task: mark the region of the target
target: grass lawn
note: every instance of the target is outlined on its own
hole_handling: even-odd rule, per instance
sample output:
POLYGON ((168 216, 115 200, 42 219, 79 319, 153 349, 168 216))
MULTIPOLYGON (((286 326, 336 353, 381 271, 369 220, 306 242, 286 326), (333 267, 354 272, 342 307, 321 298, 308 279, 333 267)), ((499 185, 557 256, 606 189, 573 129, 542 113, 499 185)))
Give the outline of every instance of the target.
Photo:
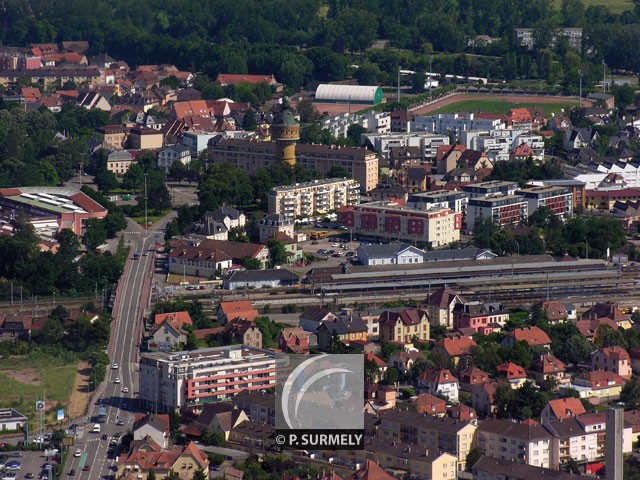
POLYGON ((55 408, 59 403, 65 410, 65 416, 68 416, 68 405, 77 372, 77 363, 66 364, 62 361, 53 358, 43 359, 34 359, 27 357, 11 357, 0 359, 0 404, 4 407, 12 407, 27 416, 33 421, 35 410, 35 402, 43 397, 46 401, 47 417, 47 423, 55 421, 55 408))
MULTIPOLYGON (((633 4, 632 0, 582 0, 586 8, 593 5, 602 5, 608 7, 612 13, 619 14, 626 10, 633 10, 633 4)), ((559 10, 561 4, 561 0, 555 0, 555 7, 559 10)))
POLYGON ((430 112, 430 115, 438 113, 467 112, 482 111, 492 113, 507 114, 510 108, 523 108, 542 107, 547 115, 553 112, 559 112, 564 107, 565 111, 577 105, 578 102, 568 101, 564 103, 544 103, 540 102, 532 103, 515 103, 497 100, 467 100, 448 105, 440 109, 430 112))
MULTIPOLYGON (((160 215, 153 215, 149 213, 146 220, 152 224, 156 223, 158 221, 171 211, 173 209, 168 209, 158 214, 160 215)), ((134 217, 131 217, 135 222, 144 227, 145 218, 143 213, 143 215, 134 217)))

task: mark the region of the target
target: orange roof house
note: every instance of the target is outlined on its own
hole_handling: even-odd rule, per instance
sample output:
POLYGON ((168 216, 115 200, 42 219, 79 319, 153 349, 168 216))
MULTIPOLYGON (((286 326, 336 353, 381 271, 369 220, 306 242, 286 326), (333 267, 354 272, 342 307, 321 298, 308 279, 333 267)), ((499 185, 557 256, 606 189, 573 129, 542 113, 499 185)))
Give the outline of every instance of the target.
POLYGON ((453 359, 454 363, 457 365, 461 357, 470 355, 473 347, 477 346, 476 342, 472 339, 468 337, 458 336, 448 338, 444 338, 437 342, 433 349, 435 351, 439 351, 445 353, 448 357, 453 359))
POLYGON ((506 362, 500 365, 496 366, 497 376, 506 379, 512 388, 517 388, 527 381, 527 375, 526 370, 522 367, 512 362, 506 362))
POLYGON ((502 342, 502 345, 508 347, 512 347, 517 343, 524 341, 531 347, 549 347, 551 344, 551 340, 547 334, 537 326, 530 326, 528 327, 518 328, 508 333, 502 342))
POLYGON ((546 406, 543 409, 541 413, 541 419, 546 420, 550 420, 575 417, 587 413, 580 399, 576 398, 564 398, 558 399, 550 400, 546 406))
POLYGON ((234 85, 244 83, 255 84, 264 83, 271 86, 278 83, 273 75, 259 75, 237 74, 222 74, 221 72, 213 83, 221 86, 234 85))
POLYGON ((192 321, 188 312, 186 311, 181 311, 179 312, 172 312, 168 313, 156 314, 154 318, 154 325, 156 328, 161 325, 165 321, 169 321, 174 327, 179 328, 185 325, 192 325, 192 321))
POLYGON ((248 301, 231 301, 229 302, 220 302, 217 312, 217 318, 220 323, 225 323, 236 318, 243 318, 249 320, 254 320, 259 316, 259 312, 254 308, 252 302, 248 301))

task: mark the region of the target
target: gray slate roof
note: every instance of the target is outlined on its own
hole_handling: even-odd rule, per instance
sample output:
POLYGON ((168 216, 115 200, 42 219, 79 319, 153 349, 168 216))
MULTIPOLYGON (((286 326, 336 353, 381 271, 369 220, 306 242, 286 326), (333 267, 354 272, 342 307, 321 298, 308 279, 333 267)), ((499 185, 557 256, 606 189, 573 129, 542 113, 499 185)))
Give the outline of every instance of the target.
POLYGON ((359 246, 358 251, 364 253, 368 259, 380 259, 394 257, 398 255, 402 251, 412 246, 402 242, 396 242, 388 244, 376 244, 359 246))

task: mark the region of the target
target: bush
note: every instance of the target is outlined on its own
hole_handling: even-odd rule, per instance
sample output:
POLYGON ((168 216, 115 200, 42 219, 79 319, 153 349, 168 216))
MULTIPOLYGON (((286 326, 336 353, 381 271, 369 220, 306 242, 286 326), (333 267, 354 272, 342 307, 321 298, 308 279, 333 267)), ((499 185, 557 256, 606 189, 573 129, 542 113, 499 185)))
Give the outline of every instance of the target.
POLYGON ((297 305, 295 304, 287 304, 282 306, 282 313, 296 313, 297 311, 297 305))

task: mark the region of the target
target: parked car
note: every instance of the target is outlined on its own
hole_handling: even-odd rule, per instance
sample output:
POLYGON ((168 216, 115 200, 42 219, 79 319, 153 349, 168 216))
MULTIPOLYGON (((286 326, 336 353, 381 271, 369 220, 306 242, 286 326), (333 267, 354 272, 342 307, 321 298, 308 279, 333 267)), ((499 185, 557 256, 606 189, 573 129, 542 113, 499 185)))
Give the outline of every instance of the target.
POLYGON ((74 454, 74 457, 80 457, 82 454, 82 450, 78 449, 77 449, 74 454))
POLYGON ((25 474, 25 479, 30 480, 34 478, 36 476, 31 472, 29 472, 25 474))
POLYGON ((23 453, 20 451, 15 451, 10 454, 10 457, 16 458, 20 458, 23 457, 23 453))
POLYGON ((15 461, 11 461, 6 464, 6 469, 9 470, 20 470, 21 466, 20 462, 15 461))
POLYGON ((75 476, 76 472, 75 469, 71 469, 70 471, 69 469, 68 475, 71 476, 75 476))

